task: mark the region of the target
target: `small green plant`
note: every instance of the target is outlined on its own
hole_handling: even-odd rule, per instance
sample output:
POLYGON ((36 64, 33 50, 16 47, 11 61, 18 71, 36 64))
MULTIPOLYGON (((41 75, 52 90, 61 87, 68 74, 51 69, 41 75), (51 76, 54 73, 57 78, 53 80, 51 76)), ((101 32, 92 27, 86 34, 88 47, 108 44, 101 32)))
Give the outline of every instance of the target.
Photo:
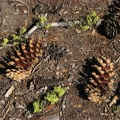
POLYGON ((59 98, 63 96, 66 91, 67 90, 63 87, 59 86, 56 87, 55 85, 54 89, 47 93, 43 100, 42 101, 40 100, 39 99, 33 102, 33 110, 34 108, 33 113, 41 112, 46 106, 46 104, 48 101, 51 105, 52 104, 56 103, 59 99, 59 98))
POLYGON ((46 100, 52 104, 53 104, 59 100, 59 98, 63 96, 66 90, 64 90, 66 89, 60 86, 56 87, 54 87, 53 91, 51 91, 48 93, 47 94, 45 98, 46 100))
POLYGON ((14 45, 18 44, 21 39, 22 39, 23 35, 26 31, 26 27, 22 27, 18 33, 14 34, 12 34, 10 38, 4 38, 2 44, 2 46, 4 46, 9 43, 13 43, 14 45))
POLYGON ((66 90, 64 90, 66 89, 60 86, 56 87, 55 85, 53 92, 57 93, 58 98, 59 97, 62 97, 64 94, 66 90))
POLYGON ((39 18, 39 22, 36 23, 36 25, 39 29, 39 27, 46 28, 50 28, 51 26, 51 24, 49 23, 47 23, 47 17, 44 15, 39 18))
POLYGON ((34 112, 32 113, 42 112, 41 111, 43 110, 44 106, 44 104, 39 100, 37 100, 33 102, 33 104, 34 112))
POLYGON ((46 100, 52 104, 53 104, 59 100, 59 99, 55 92, 48 92, 45 98, 46 100))
POLYGON ((113 106, 112 109, 114 112, 120 112, 120 105, 116 105, 118 106, 113 106))
POLYGON ((86 16, 84 20, 83 18, 83 22, 80 24, 80 28, 84 31, 91 29, 97 22, 99 19, 99 18, 95 11, 92 11, 92 13, 86 16))
POLYGON ((2 44, 2 46, 4 46, 9 43, 9 40, 6 38, 4 38, 2 44))
POLYGON ((117 113, 118 112, 120 112, 120 101, 118 99, 118 102, 114 105, 112 106, 112 110, 117 113))
POLYGON ((26 26, 25 26, 21 28, 19 32, 19 35, 22 36, 27 30, 26 26))

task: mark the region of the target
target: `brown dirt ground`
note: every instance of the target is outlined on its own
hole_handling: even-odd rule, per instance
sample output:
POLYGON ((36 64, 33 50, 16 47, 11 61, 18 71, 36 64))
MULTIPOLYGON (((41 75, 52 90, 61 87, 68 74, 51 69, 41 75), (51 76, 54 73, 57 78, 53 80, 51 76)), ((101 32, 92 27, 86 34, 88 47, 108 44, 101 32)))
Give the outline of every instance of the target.
MULTIPOLYGON (((100 105, 93 103, 86 99, 84 92, 84 87, 82 82, 85 81, 81 79, 79 72, 81 71, 86 59, 94 56, 96 57, 105 56, 110 59, 114 63, 116 76, 114 78, 117 84, 118 83, 120 74, 120 69, 119 71, 120 63, 120 36, 118 35, 115 39, 111 41, 107 39, 103 36, 96 32, 92 35, 92 31, 82 32, 80 30, 73 28, 63 28, 58 27, 54 28, 51 28, 47 30, 43 29, 42 30, 38 29, 29 37, 37 38, 44 37, 57 37, 57 41, 54 41, 54 43, 60 46, 65 46, 70 50, 62 58, 57 61, 52 59, 44 63, 37 74, 33 76, 33 78, 26 81, 22 81, 21 83, 8 79, 1 75, 0 78, 0 120, 54 120, 116 120, 120 120, 120 113, 114 113, 111 109, 105 102, 100 105), (46 91, 41 92, 41 88, 48 87, 48 90, 51 86, 60 85, 66 85, 68 81, 72 84, 67 92, 61 100, 56 104, 47 108, 42 112, 37 114, 30 113, 31 107, 31 103, 35 100, 41 97, 46 91), (5 99, 4 95, 13 83, 15 86, 15 90, 10 97, 6 98, 5 99)), ((79 16, 83 16, 87 14, 92 10, 96 11, 101 17, 107 9, 109 2, 106 2, 106 0, 64 0, 52 0, 51 2, 48 0, 0 0, 0 39, 4 38, 16 32, 17 29, 27 24, 27 27, 34 23, 35 19, 38 19, 42 13, 48 13, 48 21, 54 22, 59 20, 60 18, 75 19, 79 16), (62 7, 59 6, 62 4, 62 7), (56 9, 53 8, 56 6, 56 9)), ((1 55, 4 55, 5 48, 0 51, 1 55)), ((53 42, 48 39, 49 40, 45 42, 53 42)))

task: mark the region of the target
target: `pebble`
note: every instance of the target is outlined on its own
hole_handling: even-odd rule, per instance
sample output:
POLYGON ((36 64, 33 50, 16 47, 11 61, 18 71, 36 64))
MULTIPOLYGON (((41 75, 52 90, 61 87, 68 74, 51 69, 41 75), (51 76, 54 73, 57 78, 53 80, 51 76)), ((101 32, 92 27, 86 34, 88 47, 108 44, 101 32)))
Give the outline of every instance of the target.
POLYGON ((42 120, 60 120, 59 114, 56 114, 48 116, 44 119, 42 120))

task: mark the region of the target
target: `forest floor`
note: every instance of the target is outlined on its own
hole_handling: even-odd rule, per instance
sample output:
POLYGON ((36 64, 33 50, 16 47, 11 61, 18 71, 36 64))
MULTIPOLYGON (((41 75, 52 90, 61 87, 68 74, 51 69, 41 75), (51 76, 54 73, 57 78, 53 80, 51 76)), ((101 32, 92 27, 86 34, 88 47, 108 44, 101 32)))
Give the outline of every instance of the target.
MULTIPOLYGON (((52 59, 44 63, 41 67, 38 73, 30 79, 26 81, 19 82, 9 79, 4 76, 0 75, 0 120, 63 120, 120 120, 120 112, 115 112, 104 102, 101 104, 96 104, 92 102, 87 99, 84 93, 84 78, 81 77, 80 73, 82 70, 86 60, 92 57, 99 57, 104 56, 110 59, 114 64, 115 74, 114 78, 117 84, 119 80, 120 72, 119 68, 120 66, 120 35, 116 36, 116 39, 110 40, 99 34, 96 30, 89 30, 84 32, 76 28, 52 27, 48 29, 38 29, 32 33, 33 34, 28 37, 33 38, 46 38, 51 37, 50 42, 48 38, 45 42, 57 44, 59 46, 64 46, 68 49, 68 53, 66 53, 58 60, 54 60, 52 59), (54 86, 61 85, 69 85, 67 87, 69 88, 63 97, 54 105, 49 105, 46 109, 39 113, 33 113, 30 111, 31 107, 31 103, 35 100, 41 97, 45 92, 46 85, 48 89, 54 86), (5 94, 14 83, 15 87, 15 91, 6 99, 5 94), (43 90, 43 93, 40 91, 43 90)), ((85 16, 93 10, 101 17, 107 9, 110 3, 105 0, 50 0, 52 1, 46 0, 0 0, 0 38, 1 40, 16 32, 16 30, 21 28, 26 25, 27 27, 31 27, 34 23, 41 15, 47 13, 48 21, 52 23, 53 22, 57 22, 61 19, 66 19, 73 20, 81 16, 85 16)), ((8 48, 4 48, 0 50, 1 56, 5 55, 4 51, 8 48)))

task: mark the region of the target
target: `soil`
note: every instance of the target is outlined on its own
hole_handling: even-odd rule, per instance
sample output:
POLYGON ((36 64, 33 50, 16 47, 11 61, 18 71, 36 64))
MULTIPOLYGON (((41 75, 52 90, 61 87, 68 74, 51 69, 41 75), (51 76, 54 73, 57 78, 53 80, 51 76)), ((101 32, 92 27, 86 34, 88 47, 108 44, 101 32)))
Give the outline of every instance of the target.
MULTIPOLYGON (((8 78, 2 75, 0 77, 0 120, 62 120, 120 120, 120 112, 114 112, 108 105, 106 101, 101 104, 96 104, 88 100, 84 92, 84 85, 87 79, 82 78, 81 74, 84 65, 87 59, 94 57, 99 57, 104 56, 110 59, 114 63, 115 75, 114 79, 117 85, 119 81, 120 71, 120 35, 117 35, 115 39, 110 40, 99 34, 95 29, 84 32, 76 28, 71 28, 53 27, 55 28, 43 29, 37 29, 33 34, 28 37, 33 38, 51 38, 44 41, 49 44, 53 43, 61 47, 60 49, 67 48, 65 53, 64 49, 61 57, 56 50, 52 52, 53 57, 46 62, 44 57, 41 61, 41 65, 38 72, 31 77, 26 80, 22 80, 22 82, 15 81, 8 78), (42 112, 38 113, 32 113, 32 102, 43 97, 51 88, 51 87, 59 85, 66 86, 68 89, 64 96, 54 105, 50 105, 43 110, 42 112), (6 93, 13 84, 15 87, 15 89, 9 97, 5 97, 6 93), (56 54, 53 53, 56 52, 56 54)), ((107 10, 109 4, 111 4, 111 1, 99 0, 51 0, 53 1, 45 0, 0 0, 0 34, 1 44, 3 39, 14 33, 25 25, 30 29, 41 15, 47 13, 48 17, 48 21, 53 22, 57 22, 61 19, 65 19, 74 20, 80 16, 84 16, 94 9, 101 18, 107 10)), ((0 55, 4 56, 8 48, 4 47, 4 48, 0 50, 0 55)), ((110 95, 110 99, 112 98, 110 95)))

